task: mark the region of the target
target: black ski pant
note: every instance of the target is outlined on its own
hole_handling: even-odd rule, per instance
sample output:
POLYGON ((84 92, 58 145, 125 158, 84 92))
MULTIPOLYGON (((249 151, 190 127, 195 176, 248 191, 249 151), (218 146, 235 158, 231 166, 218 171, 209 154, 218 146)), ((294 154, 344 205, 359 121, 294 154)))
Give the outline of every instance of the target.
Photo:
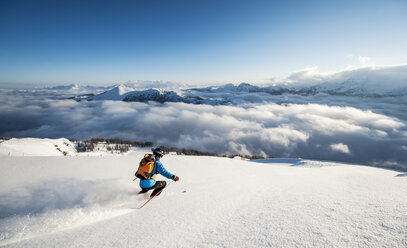
POLYGON ((139 192, 142 193, 147 193, 149 190, 154 189, 151 195, 150 195, 151 197, 155 195, 160 195, 162 191, 166 186, 166 181, 156 181, 156 184, 153 186, 149 188, 141 188, 143 189, 139 192))

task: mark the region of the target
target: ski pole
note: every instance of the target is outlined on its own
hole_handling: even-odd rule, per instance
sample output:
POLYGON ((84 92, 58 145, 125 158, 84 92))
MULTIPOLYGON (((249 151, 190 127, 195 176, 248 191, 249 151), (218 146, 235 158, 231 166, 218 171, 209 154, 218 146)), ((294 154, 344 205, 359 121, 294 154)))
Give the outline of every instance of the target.
POLYGON ((162 191, 172 183, 172 181, 170 182, 166 185, 166 187, 165 187, 158 192, 152 197, 149 197, 151 198, 140 207, 138 208, 140 209, 144 207, 146 205, 153 199, 161 193, 162 191))

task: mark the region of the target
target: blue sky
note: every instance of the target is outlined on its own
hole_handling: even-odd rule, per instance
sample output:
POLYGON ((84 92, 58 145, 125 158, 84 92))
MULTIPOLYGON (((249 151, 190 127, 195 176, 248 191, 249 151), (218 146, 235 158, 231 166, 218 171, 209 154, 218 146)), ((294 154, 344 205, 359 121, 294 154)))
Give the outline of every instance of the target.
POLYGON ((342 69, 351 64, 362 65, 368 62, 379 64, 405 64, 407 57, 406 43, 407 39, 407 1, 221 1, 173 1, 169 0, 113 1, 4 1, 0 2, 0 83, 33 83, 62 84, 66 83, 101 84, 124 82, 128 80, 153 80, 176 81, 191 83, 238 82, 255 82, 283 76, 306 67, 318 66, 320 71, 333 71, 342 69))

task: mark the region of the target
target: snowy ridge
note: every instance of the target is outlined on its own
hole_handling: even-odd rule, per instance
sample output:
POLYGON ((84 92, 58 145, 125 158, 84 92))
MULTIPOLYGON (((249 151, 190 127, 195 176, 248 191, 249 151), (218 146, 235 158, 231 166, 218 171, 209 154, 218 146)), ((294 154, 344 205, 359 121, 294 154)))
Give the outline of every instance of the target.
POLYGON ((180 102, 198 104, 220 104, 217 101, 209 100, 204 101, 204 99, 197 96, 180 96, 177 92, 160 89, 135 90, 131 88, 127 87, 123 85, 119 85, 103 93, 97 95, 86 97, 82 95, 73 97, 72 99, 79 100, 89 100, 87 101, 96 100, 117 100, 129 102, 143 102, 154 101, 162 103, 167 102, 180 102))
POLYGON ((180 96, 176 93, 173 91, 165 91, 154 89, 147 89, 149 90, 139 91, 135 91, 130 93, 125 97, 121 100, 126 101, 144 102, 151 101, 155 101, 163 103, 166 102, 184 102, 184 98, 180 96))
MULTIPOLYGON (((88 157, 36 157, 28 158, 4 157, 0 166, 2 172, 0 180, 0 246, 15 247, 112 247, 131 247, 135 244, 148 244, 152 246, 179 247, 325 247, 385 246, 392 247, 402 247, 406 245, 407 201, 404 196, 407 192, 407 177, 397 172, 362 166, 296 159, 269 160, 262 163, 223 158, 184 156, 165 156, 162 161, 166 168, 180 177, 180 181, 169 184, 162 194, 141 210, 137 208, 146 201, 146 195, 136 195, 139 190, 137 183, 132 181, 134 172, 143 153, 139 152, 128 156, 88 157), (165 234, 157 238, 157 230, 165 234)), ((159 176, 158 180, 167 180, 159 176)))
POLYGON ((58 139, 49 139, 27 138, 12 138, 12 139, 4 141, 0 143, 0 156, 75 156, 77 153, 75 148, 73 144, 69 140, 64 138, 58 139))
POLYGON ((119 85, 107 91, 97 95, 89 97, 87 100, 123 100, 130 91, 131 93, 134 89, 127 87, 123 85, 119 85))
POLYGON ((314 96, 320 94, 325 94, 337 96, 377 97, 384 97, 407 96, 407 86, 403 86, 385 90, 373 87, 369 83, 350 81, 338 83, 326 83, 309 86, 304 86, 301 84, 290 84, 267 86, 263 87, 242 83, 238 85, 229 84, 222 86, 213 86, 202 88, 197 88, 183 89, 181 95, 174 91, 169 91, 154 89, 141 90, 141 91, 131 89, 121 85, 98 95, 86 97, 80 96, 73 97, 74 99, 81 100, 116 100, 140 102, 155 101, 162 103, 167 102, 180 102, 196 104, 225 105, 247 103, 272 102, 272 96, 285 95, 285 94, 307 96, 314 96))
POLYGON ((291 158, 270 158, 268 159, 261 159, 251 160, 252 162, 268 164, 286 164, 291 166, 317 168, 329 166, 341 166, 345 164, 338 162, 309 160, 303 159, 297 158, 299 159, 291 158))
MULTIPOLYGON (((288 77, 270 85, 254 85, 243 83, 237 85, 231 84, 227 84, 222 86, 196 87, 188 87, 188 85, 169 82, 153 81, 130 81, 124 84, 118 85, 98 95, 85 97, 81 96, 73 97, 73 99, 82 100, 118 100, 142 102, 152 101, 165 102, 180 102, 197 104, 223 105, 248 103, 271 102, 272 96, 287 95, 313 96, 321 94, 336 96, 371 97, 392 97, 407 96, 407 66, 388 66, 359 68, 351 70, 346 70, 335 73, 321 73, 312 68, 293 73, 288 77)), ((68 85, 69 89, 79 88, 79 85, 68 85)))
POLYGON ((379 97, 388 97, 407 96, 407 64, 398 66, 378 66, 349 69, 334 73, 319 73, 316 68, 308 68, 291 74, 286 78, 278 80, 273 80, 268 84, 254 85, 245 83, 237 84, 228 84, 221 86, 198 87, 183 83, 159 81, 129 81, 122 84, 107 86, 84 86, 77 84, 62 85, 51 87, 30 89, 36 92, 44 90, 50 92, 61 92, 70 93, 70 99, 80 100, 120 100, 144 102, 148 101, 171 102, 181 102, 197 104, 223 105, 231 104, 268 102, 272 101, 271 96, 290 95, 313 96, 320 94, 336 96, 379 97))
POLYGON ((266 86, 263 87, 242 83, 238 85, 228 84, 220 87, 210 86, 212 87, 190 89, 191 92, 198 92, 218 94, 231 92, 236 93, 264 93, 272 95, 292 94, 305 95, 328 94, 333 95, 356 96, 374 96, 378 97, 407 95, 407 84, 396 87, 379 87, 379 83, 375 84, 351 80, 346 80, 348 81, 338 83, 330 82, 322 83, 314 85, 306 85, 297 83, 266 86))

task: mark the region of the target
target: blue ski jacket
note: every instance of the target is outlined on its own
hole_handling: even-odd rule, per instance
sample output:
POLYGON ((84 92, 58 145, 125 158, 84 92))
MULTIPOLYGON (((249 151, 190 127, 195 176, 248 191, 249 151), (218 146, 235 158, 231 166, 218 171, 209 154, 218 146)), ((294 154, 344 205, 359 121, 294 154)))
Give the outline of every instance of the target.
MULTIPOLYGON (((173 178, 173 174, 172 174, 166 170, 161 162, 156 160, 154 163, 154 168, 153 166, 152 174, 160 174, 165 177, 171 179, 173 178)), ((156 182, 156 180, 152 178, 150 179, 141 179, 139 184, 141 188, 150 188, 154 186, 156 182)))

